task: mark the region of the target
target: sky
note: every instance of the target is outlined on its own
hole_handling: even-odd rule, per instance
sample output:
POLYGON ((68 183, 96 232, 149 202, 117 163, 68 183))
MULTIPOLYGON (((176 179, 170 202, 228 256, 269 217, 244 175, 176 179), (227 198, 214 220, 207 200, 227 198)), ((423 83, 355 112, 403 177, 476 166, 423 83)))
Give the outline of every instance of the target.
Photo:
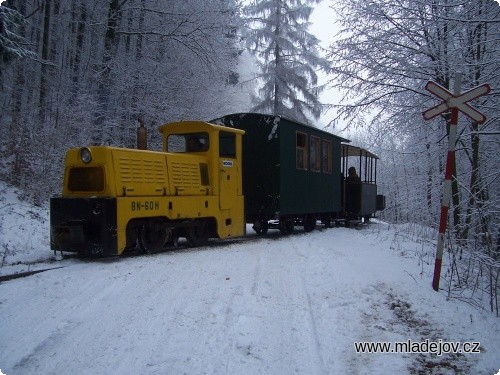
MULTIPOLYGON (((311 34, 315 35, 321 42, 320 46, 325 49, 329 49, 329 47, 335 40, 335 35, 340 31, 340 27, 336 22, 337 15, 335 11, 332 7, 335 7, 335 1, 331 0, 323 0, 318 4, 314 4, 314 10, 310 18, 311 26, 309 30, 311 34)), ((345 129, 349 123, 344 120, 338 120, 333 127, 328 125, 334 120, 336 112, 333 108, 322 113, 317 126, 335 134, 350 139, 356 139, 357 129, 345 129)), ((339 90, 331 88, 327 86, 320 96, 320 101, 324 104, 339 104, 342 96, 339 90)), ((318 71, 318 85, 326 84, 330 78, 325 72, 318 71)))
MULTIPOLYGON (((334 24, 336 15, 334 10, 331 7, 332 1, 328 0, 323 0, 321 3, 314 5, 314 11, 310 19, 312 25, 310 29, 311 33, 321 40, 321 47, 326 48, 333 42, 335 34, 338 32, 338 27, 334 24)), ((339 93, 335 90, 331 89, 326 89, 321 96, 322 103, 327 104, 339 103, 340 98, 339 93)), ((320 120, 321 125, 325 126, 334 118, 334 112, 331 110, 322 114, 320 120)), ((320 85, 325 83, 329 80, 327 74, 323 72, 318 72, 319 80, 320 85)))

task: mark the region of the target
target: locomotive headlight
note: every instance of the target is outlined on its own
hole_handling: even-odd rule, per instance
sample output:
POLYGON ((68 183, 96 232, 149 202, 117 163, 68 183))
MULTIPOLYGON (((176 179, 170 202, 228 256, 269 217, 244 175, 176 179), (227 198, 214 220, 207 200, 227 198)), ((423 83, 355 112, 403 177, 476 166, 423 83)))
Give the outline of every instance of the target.
POLYGON ((87 164, 91 162, 92 161, 92 157, 91 152, 88 148, 85 147, 80 149, 80 157, 83 163, 87 164))

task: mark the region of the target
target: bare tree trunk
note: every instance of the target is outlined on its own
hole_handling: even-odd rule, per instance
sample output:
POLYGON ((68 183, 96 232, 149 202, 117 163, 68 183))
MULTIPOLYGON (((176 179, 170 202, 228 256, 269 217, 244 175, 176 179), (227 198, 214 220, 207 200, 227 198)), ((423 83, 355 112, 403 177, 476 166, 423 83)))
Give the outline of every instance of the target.
MULTIPOLYGON (((139 72, 137 72, 136 75, 133 89, 132 100, 131 107, 132 105, 132 113, 138 115, 140 110, 139 111, 138 106, 139 98, 138 100, 139 90, 139 86, 140 82, 139 79, 139 72)), ((143 36, 141 32, 137 37, 136 47, 135 52, 135 58, 136 66, 140 67, 143 51, 142 52, 143 44, 143 36)), ((139 20, 138 29, 142 32, 144 22, 144 18, 145 0, 141 0, 141 4, 139 20)))
MULTIPOLYGON (((22 118, 23 110, 23 98, 26 87, 25 72, 25 68, 24 64, 17 64, 15 70, 14 86, 12 93, 12 100, 13 104, 11 114, 12 120, 9 127, 8 138, 8 155, 14 155, 14 161, 12 167, 12 172, 10 176, 12 184, 16 186, 20 185, 23 164, 23 155, 20 154, 20 148, 17 146, 19 141, 24 122, 22 118)), ((24 1, 19 1, 17 10, 24 16, 26 13, 26 5, 24 1)), ((24 24, 22 24, 19 31, 20 35, 24 37, 26 33, 26 29, 24 24)))
POLYGON ((426 145, 427 155, 429 166, 427 170, 427 183, 426 192, 427 190, 426 198, 428 211, 430 212, 432 208, 432 169, 430 166, 431 160, 430 151, 430 145, 428 142, 426 145))
POLYGON ((87 15, 85 3, 80 3, 78 11, 78 18, 76 32, 76 47, 74 51, 74 56, 72 74, 72 82, 73 86, 72 91, 73 100, 75 99, 77 94, 79 90, 80 72, 81 58, 83 46, 84 38, 86 30, 87 15))
MULTIPOLYGON (((480 138, 478 134, 479 124, 472 121, 471 128, 471 172, 469 189, 470 193, 464 223, 464 227, 461 235, 461 239, 467 239, 469 235, 470 227, 472 220, 474 206, 482 205, 479 194, 481 184, 479 171, 480 157, 480 138)), ((482 69, 480 63, 483 56, 484 40, 486 37, 486 26, 479 22, 474 31, 469 34, 470 41, 475 43, 470 44, 475 47, 469 49, 471 61, 476 62, 474 69, 474 79, 477 84, 482 79, 482 69)), ((483 3, 479 1, 478 6, 478 14, 479 18, 483 13, 482 9, 483 3)))
POLYGON ((98 103, 98 107, 95 116, 96 127, 93 139, 95 143, 100 143, 104 142, 104 131, 103 126, 105 118, 109 115, 110 95, 112 84, 112 70, 111 63, 112 59, 115 55, 117 43, 116 29, 118 24, 118 14, 120 5, 119 0, 110 0, 109 4, 107 20, 107 25, 104 42, 104 48, 102 58, 102 65, 100 77, 98 79, 98 93, 97 97, 98 103))
POLYGON ((52 0, 46 0, 44 6, 44 19, 43 23, 42 46, 41 57, 42 61, 40 78, 39 101, 39 110, 38 114, 39 122, 39 126, 41 126, 45 119, 46 109, 47 105, 46 101, 47 89, 47 62, 49 58, 49 46, 50 36, 51 16, 52 0))
POLYGON ((472 221, 472 211, 478 197, 479 171, 479 136, 474 131, 478 131, 478 124, 473 122, 472 127, 473 132, 471 137, 472 155, 471 166, 470 185, 470 194, 466 211, 463 230, 460 236, 462 240, 466 240, 469 235, 470 226, 472 221))
POLYGON ((280 49, 279 36, 281 32, 280 24, 281 20, 281 0, 277 0, 276 17, 277 21, 275 31, 275 38, 276 42, 275 49, 275 67, 274 90, 274 115, 280 115, 281 109, 280 96, 279 77, 278 72, 281 62, 280 49))

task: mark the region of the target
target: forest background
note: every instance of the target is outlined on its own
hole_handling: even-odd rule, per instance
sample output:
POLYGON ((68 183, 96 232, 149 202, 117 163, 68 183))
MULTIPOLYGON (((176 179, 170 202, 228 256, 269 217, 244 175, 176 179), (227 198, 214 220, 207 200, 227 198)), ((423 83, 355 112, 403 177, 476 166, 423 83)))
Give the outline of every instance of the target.
MULTIPOLYGON (((0 7, 0 124, 3 135, 0 140, 0 178, 21 189, 29 201, 46 206, 49 197, 60 190, 64 153, 68 147, 90 144, 108 144, 135 148, 135 130, 139 120, 149 127, 151 148, 161 148, 153 129, 164 123, 182 119, 210 119, 221 115, 258 108, 259 88, 266 87, 266 82, 255 78, 278 59, 262 62, 257 50, 248 48, 256 18, 249 22, 248 5, 267 8, 304 10, 316 6, 317 0, 258 0, 243 4, 237 0, 105 0, 7 0, 0 7)), ((347 127, 356 134, 355 141, 380 155, 379 191, 387 196, 387 208, 381 215, 384 220, 396 223, 411 223, 436 232, 442 196, 449 116, 445 115, 426 123, 420 113, 436 104, 436 98, 423 89, 429 79, 452 90, 455 74, 461 71, 463 90, 488 82, 493 92, 473 103, 489 119, 481 125, 460 115, 449 230, 447 234, 445 285, 449 295, 499 312, 500 242, 500 129, 498 88, 500 79, 500 6, 494 0, 421 0, 415 1, 393 0, 324 0, 337 15, 331 22, 332 34, 328 45, 313 49, 323 58, 317 67, 328 76, 325 86, 310 78, 306 83, 315 105, 307 123, 318 126, 318 97, 323 90, 337 93, 340 99, 334 103, 323 103, 322 110, 334 119, 325 128, 336 133, 347 127)), ((299 47, 297 42, 308 28, 310 12, 304 12, 296 33, 280 34, 274 22, 265 23, 262 30, 269 35, 268 46, 280 40, 299 47)), ((268 12, 278 21, 286 12, 268 12)), ((293 61, 301 61, 300 52, 293 61)))

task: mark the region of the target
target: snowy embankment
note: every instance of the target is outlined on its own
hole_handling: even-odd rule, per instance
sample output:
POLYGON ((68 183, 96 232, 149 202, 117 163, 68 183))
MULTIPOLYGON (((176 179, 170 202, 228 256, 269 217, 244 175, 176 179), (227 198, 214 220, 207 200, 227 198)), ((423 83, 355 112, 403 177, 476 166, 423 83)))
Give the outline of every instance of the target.
POLYGON ((47 250, 50 248, 48 214, 47 208, 36 207, 18 198, 19 192, 0 181, 0 275, 6 273, 6 266, 10 272, 15 269, 26 269, 29 265, 34 264, 40 261, 46 261, 52 259, 52 254, 47 250), (19 267, 11 267, 19 263, 19 267))
MULTIPOLYGON (((375 223, 361 230, 338 228, 285 237, 271 232, 268 237, 215 242, 204 248, 176 250, 155 255, 98 260, 65 259, 55 265, 65 267, 23 278, 0 283, 0 368, 6 374, 84 373, 93 374, 175 374, 180 373, 207 374, 329 374, 456 373, 495 374, 500 368, 500 323, 491 314, 457 301, 447 301, 444 292, 436 293, 431 289, 432 251, 424 244, 396 236, 395 227, 382 223, 375 223), (354 342, 404 342, 409 340, 416 342, 480 342, 481 354, 357 354, 354 348, 354 342)), ((45 236, 38 250, 41 258, 52 258, 45 236)), ((46 226, 25 216, 33 223, 25 227, 26 234, 37 225, 46 226)))

